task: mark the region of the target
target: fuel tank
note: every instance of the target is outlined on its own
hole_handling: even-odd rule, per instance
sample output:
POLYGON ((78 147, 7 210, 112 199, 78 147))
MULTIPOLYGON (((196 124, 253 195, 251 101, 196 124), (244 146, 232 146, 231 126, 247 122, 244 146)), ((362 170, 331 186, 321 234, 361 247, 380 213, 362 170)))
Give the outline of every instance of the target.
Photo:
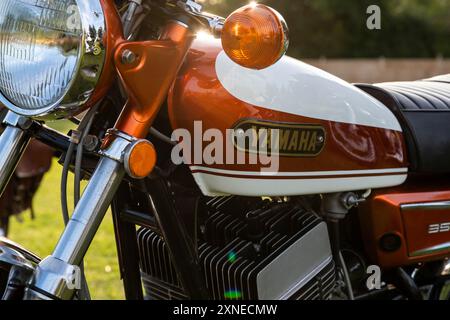
POLYGON ((259 196, 288 196, 382 188, 399 185, 405 181, 408 173, 405 144, 400 124, 392 112, 384 105, 350 84, 321 70, 286 56, 273 66, 263 70, 252 70, 241 67, 228 58, 221 47, 220 41, 209 39, 195 42, 169 94, 168 101, 168 112, 172 127, 183 142, 184 162, 189 165, 195 179, 204 194, 209 196, 226 195, 259 196), (245 145, 236 142, 238 135, 244 135, 245 145), (263 158, 261 150, 266 151, 263 158))

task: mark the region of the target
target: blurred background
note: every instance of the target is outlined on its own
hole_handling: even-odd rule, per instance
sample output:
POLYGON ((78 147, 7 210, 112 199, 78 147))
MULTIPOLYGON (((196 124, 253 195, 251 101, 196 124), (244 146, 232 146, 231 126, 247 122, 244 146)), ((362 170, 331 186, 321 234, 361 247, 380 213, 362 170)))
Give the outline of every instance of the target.
MULTIPOLYGON (((278 10, 285 17, 289 27, 291 43, 288 54, 301 60, 326 70, 350 82, 375 82, 399 80, 416 80, 439 74, 450 73, 450 0, 278 0, 257 1, 266 4, 278 10), (381 11, 381 30, 368 30, 367 25, 367 8, 372 5, 378 5, 381 11)), ((241 0, 200 0, 210 12, 226 16, 237 8, 250 2, 241 0)))

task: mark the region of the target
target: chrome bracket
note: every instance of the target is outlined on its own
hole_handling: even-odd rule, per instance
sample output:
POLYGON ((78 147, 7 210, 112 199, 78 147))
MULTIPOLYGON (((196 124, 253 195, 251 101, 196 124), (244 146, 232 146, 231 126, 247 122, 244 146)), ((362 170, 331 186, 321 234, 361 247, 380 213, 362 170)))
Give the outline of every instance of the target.
POLYGON ((221 37, 222 32, 225 21, 226 20, 222 17, 218 16, 207 13, 202 13, 198 15, 201 19, 202 18, 207 21, 211 33, 214 37, 219 38, 221 37))
POLYGON ((6 115, 2 122, 3 125, 14 127, 24 130, 26 130, 30 128, 32 124, 33 123, 31 119, 27 117, 19 115, 11 111, 9 111, 6 115))
POLYGON ((202 11, 203 7, 202 5, 193 0, 179 0, 177 3, 178 6, 190 14, 204 21, 208 26, 211 33, 216 37, 220 37, 221 35, 225 19, 222 17, 205 12, 202 11))
POLYGON ((116 129, 111 129, 107 131, 107 136, 111 137, 112 136, 115 142, 98 153, 102 156, 111 159, 123 164, 127 174, 131 177, 135 179, 139 179, 138 177, 134 177, 129 167, 129 158, 134 147, 138 144, 144 141, 149 143, 148 140, 142 139, 138 139, 123 132, 116 129))
POLYGON ((179 0, 177 4, 180 7, 187 11, 194 13, 201 13, 203 6, 195 1, 196 0, 179 0))
POLYGON ((108 147, 99 151, 100 155, 116 161, 123 164, 125 155, 130 146, 138 140, 136 138, 116 129, 111 129, 107 131, 107 137, 111 137, 115 140, 108 147))
POLYGON ((25 300, 54 300, 55 298, 64 300, 71 299, 74 295, 76 290, 81 288, 79 285, 77 288, 77 282, 81 283, 81 272, 79 267, 70 264, 54 257, 51 256, 44 259, 38 266, 34 274, 34 278, 40 279, 39 288, 35 287, 32 283, 27 289, 25 293, 25 300), (76 280, 78 276, 79 281, 76 280))

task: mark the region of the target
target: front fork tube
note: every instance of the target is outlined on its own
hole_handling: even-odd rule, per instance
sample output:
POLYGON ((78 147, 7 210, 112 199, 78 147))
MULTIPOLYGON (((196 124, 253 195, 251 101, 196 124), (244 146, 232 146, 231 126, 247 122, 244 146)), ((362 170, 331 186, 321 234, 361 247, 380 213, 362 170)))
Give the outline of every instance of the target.
POLYGON ((122 159, 124 154, 133 141, 131 137, 128 141, 123 135, 117 136, 105 151, 78 204, 52 255, 43 260, 38 266, 30 285, 25 294, 25 299, 33 300, 50 299, 72 299, 80 283, 80 271, 78 267, 86 253, 113 198, 125 174, 125 170, 122 159))
POLYGON ((10 179, 28 144, 31 138, 31 136, 27 134, 26 130, 32 122, 27 118, 18 115, 10 111, 9 111, 3 121, 3 125, 5 128, 3 132, 0 136, 0 195, 2 195, 10 179))

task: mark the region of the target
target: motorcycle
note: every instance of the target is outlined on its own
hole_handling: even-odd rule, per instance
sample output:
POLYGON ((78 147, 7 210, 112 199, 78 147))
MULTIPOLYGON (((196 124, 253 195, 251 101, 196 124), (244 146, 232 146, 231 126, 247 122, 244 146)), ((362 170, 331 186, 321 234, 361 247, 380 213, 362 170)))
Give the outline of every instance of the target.
POLYGON ((422 81, 354 85, 285 55, 289 42, 287 25, 280 13, 262 4, 252 3, 235 11, 226 19, 204 12, 201 6, 193 0, 67 0, 36 2, 3 0, 0 5, 0 102, 8 108, 0 138, 0 192, 5 186, 31 137, 62 153, 62 210, 66 226, 51 256, 43 259, 4 237, 0 241, 1 292, 4 300, 54 300, 89 299, 89 290, 83 274, 83 259, 109 206, 112 210, 120 269, 126 299, 310 300, 329 299, 449 299, 450 249, 450 161, 450 135, 446 132, 450 103, 450 74, 422 81), (48 128, 45 122, 69 118, 80 125, 66 136, 48 128), (67 172, 75 172, 75 209, 70 217, 67 207, 67 172), (90 180, 82 194, 79 186, 82 179, 90 180))

